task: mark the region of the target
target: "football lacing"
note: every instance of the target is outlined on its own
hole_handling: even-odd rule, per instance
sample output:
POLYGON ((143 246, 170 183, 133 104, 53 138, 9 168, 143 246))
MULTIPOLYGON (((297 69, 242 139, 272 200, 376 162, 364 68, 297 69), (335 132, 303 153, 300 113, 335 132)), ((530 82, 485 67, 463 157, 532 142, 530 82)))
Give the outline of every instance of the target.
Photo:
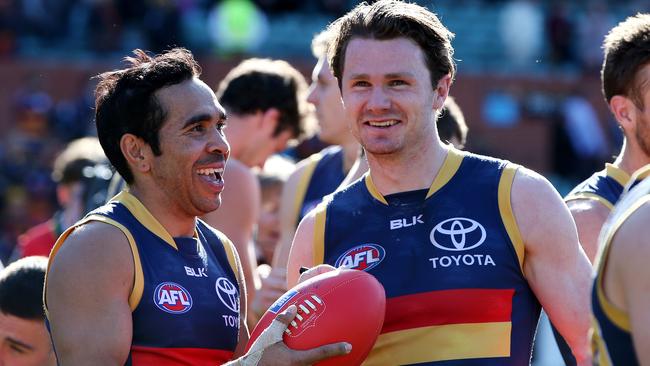
MULTIPOLYGON (((301 311, 305 313, 306 315, 311 313, 307 306, 312 309, 313 310, 317 309, 316 305, 308 299, 304 299, 304 304, 295 304, 298 308, 298 312, 296 315, 294 320, 291 321, 290 326, 293 326, 294 328, 298 328, 298 324, 295 319, 296 319, 301 322, 305 319, 300 314, 301 311), (303 305, 305 304, 308 306, 303 305)), ((323 301, 316 295, 311 295, 311 299, 320 305, 323 305, 323 301)), ((291 330, 287 328, 285 331, 286 334, 291 335, 291 330)))

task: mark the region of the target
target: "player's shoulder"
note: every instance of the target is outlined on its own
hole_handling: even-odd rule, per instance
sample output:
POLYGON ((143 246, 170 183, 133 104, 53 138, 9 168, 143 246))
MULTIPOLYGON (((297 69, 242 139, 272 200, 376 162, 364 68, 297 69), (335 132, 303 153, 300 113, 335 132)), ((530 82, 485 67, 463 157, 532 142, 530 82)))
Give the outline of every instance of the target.
POLYGON ((70 233, 64 233, 65 237, 61 238, 62 242, 57 244, 51 256, 49 269, 50 273, 64 272, 70 275, 84 275, 91 272, 95 274, 102 273, 116 277, 121 277, 116 273, 110 275, 111 271, 120 272, 124 278, 133 278, 133 255, 125 232, 116 226, 101 221, 90 221, 70 229, 70 233), (120 267, 120 271, 113 270, 120 267))

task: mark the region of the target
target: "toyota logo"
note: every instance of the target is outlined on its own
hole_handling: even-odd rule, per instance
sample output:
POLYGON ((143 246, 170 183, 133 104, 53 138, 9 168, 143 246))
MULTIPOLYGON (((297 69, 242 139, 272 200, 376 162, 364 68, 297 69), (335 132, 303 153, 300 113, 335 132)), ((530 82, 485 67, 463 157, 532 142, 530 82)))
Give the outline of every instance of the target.
POLYGON ((430 239, 433 245, 441 249, 448 251, 465 251, 476 248, 482 244, 486 237, 486 232, 483 226, 476 221, 468 218, 458 217, 445 220, 436 225, 432 230, 430 234, 430 239))
POLYGON ((240 310, 239 297, 237 289, 233 283, 228 279, 224 277, 221 277, 216 280, 216 291, 220 300, 227 308, 236 313, 239 313, 240 310))

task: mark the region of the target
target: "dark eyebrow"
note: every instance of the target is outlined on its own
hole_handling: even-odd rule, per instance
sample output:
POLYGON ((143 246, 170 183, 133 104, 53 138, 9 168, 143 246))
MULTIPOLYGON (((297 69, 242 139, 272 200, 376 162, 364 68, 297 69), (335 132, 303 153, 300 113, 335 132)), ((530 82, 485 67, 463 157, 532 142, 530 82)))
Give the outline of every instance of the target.
MULTIPOLYGON (((194 124, 205 121, 209 121, 212 120, 212 115, 211 115, 207 113, 200 113, 202 114, 198 114, 191 117, 183 124, 182 129, 184 129, 194 124)), ((223 110, 219 109, 217 113, 218 115, 217 117, 219 121, 225 121, 227 118, 227 116, 223 110)))
POLYGON ((15 339, 10 337, 7 337, 7 340, 11 343, 18 345, 29 350, 34 350, 34 347, 32 346, 15 339))
POLYGON ((400 73, 390 73, 385 75, 385 78, 391 79, 400 78, 408 78, 412 79, 416 77, 412 74, 408 72, 402 72, 400 73))

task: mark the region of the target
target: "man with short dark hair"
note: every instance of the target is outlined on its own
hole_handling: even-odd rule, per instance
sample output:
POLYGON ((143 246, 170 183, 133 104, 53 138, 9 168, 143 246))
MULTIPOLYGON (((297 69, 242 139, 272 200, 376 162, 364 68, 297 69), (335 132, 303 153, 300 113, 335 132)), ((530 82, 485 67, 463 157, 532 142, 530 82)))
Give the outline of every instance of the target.
POLYGON ((45 324, 45 315, 42 304, 43 285, 47 263, 47 258, 40 256, 22 258, 0 271, 0 365, 23 366, 56 366, 56 359, 45 324))
MULTIPOLYGON (((300 222, 291 250, 287 274, 290 287, 297 283, 300 266, 310 267, 320 264, 350 267, 370 272, 383 284, 387 299, 384 327, 365 364, 369 365, 528 365, 541 304, 568 343, 581 366, 590 363, 587 341, 590 265, 578 242, 575 225, 559 194, 544 177, 511 162, 460 151, 440 141, 435 125, 456 73, 450 32, 433 13, 418 5, 394 0, 380 0, 372 4, 362 3, 331 25, 335 35, 327 56, 341 90, 347 122, 366 152, 369 170, 364 178, 329 196, 300 222)), ((314 274, 332 267, 318 266, 310 271, 314 274)))

